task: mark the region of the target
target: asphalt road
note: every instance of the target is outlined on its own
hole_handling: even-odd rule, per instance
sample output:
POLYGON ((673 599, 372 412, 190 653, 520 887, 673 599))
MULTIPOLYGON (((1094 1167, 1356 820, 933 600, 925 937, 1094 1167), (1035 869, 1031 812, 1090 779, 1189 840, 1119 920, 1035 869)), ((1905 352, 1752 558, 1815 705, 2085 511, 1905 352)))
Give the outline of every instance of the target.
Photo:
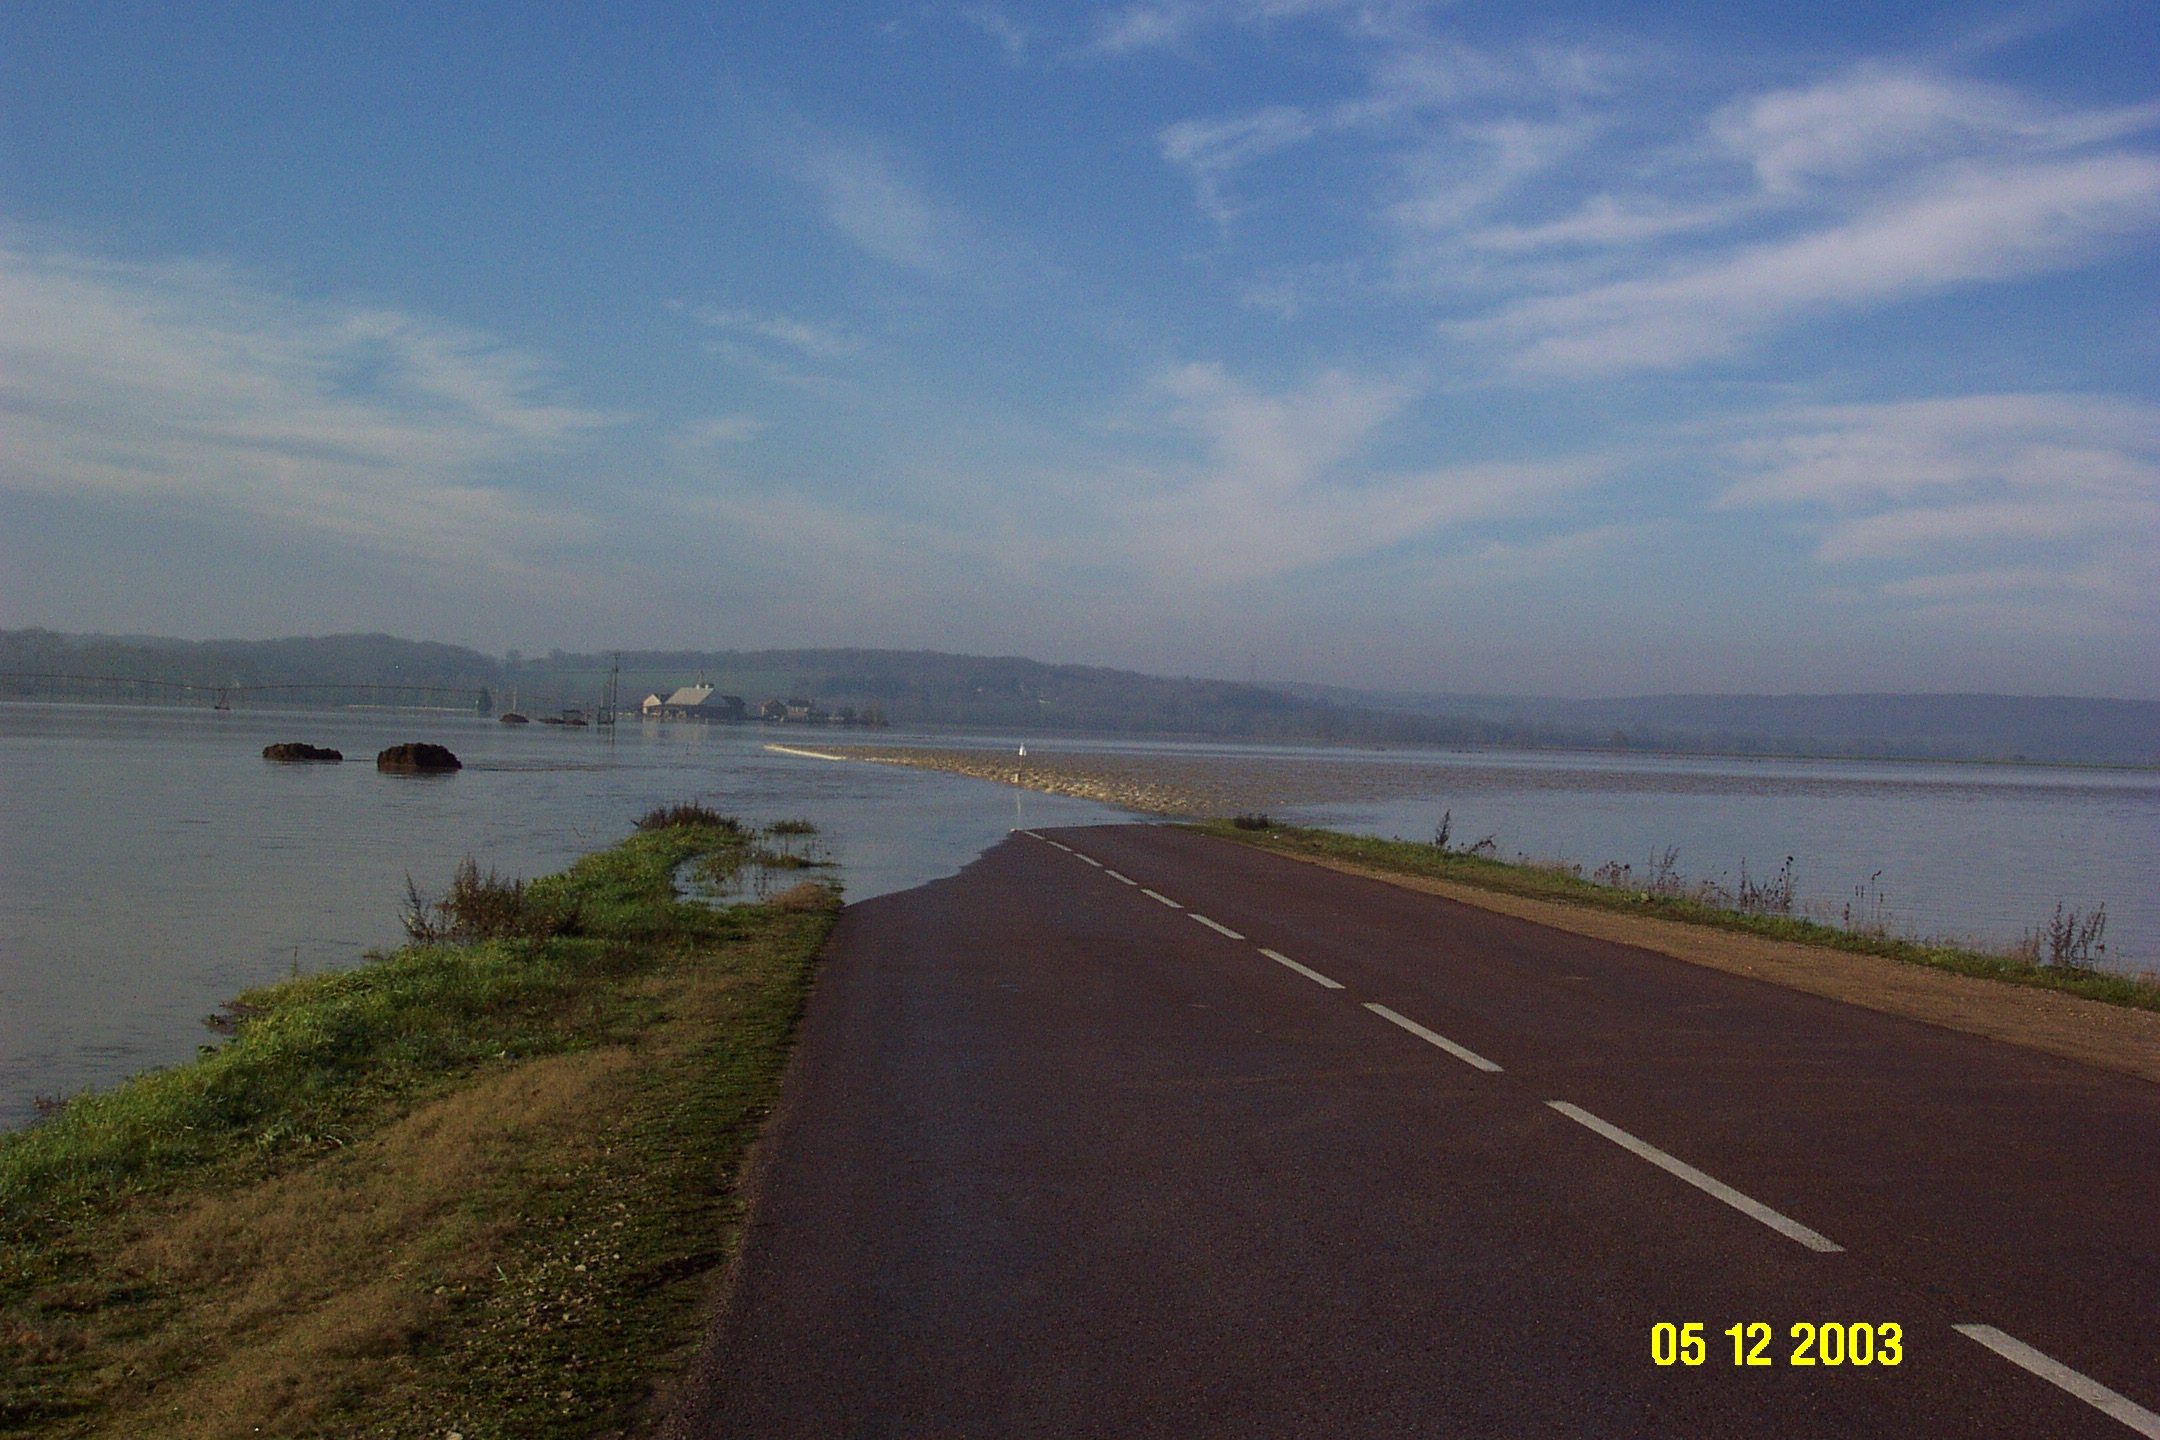
POLYGON ((1627 1436, 2160 1436, 2160 1087, 1172 830, 1118 826, 1016 834, 955 878, 851 907, 841 922, 758 1173, 737 1274, 670 1426, 676 1436, 1306 1435, 1627 1436), (1819 1362, 1791 1364, 1805 1323, 1819 1362), (1703 1363, 1682 1340, 1699 1323, 1703 1363))

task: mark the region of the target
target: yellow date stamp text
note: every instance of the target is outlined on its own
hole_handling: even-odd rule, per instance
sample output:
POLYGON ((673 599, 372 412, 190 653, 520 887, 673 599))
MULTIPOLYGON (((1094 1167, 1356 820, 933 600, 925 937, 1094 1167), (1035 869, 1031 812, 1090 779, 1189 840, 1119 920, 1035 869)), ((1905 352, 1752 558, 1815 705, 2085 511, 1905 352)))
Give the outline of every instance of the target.
MULTIPOLYGON (((1797 1367, 1896 1367, 1904 1361, 1904 1331, 1898 1322, 1802 1321, 1789 1326, 1786 1345, 1775 1344, 1775 1328, 1765 1321, 1741 1321, 1721 1331, 1730 1344, 1731 1363, 1737 1367, 1785 1365, 1797 1367)), ((1713 1347, 1701 1322, 1656 1322, 1651 1328, 1651 1357, 1655 1366, 1702 1366, 1712 1358, 1713 1347)), ((1715 1352, 1722 1358, 1726 1349, 1718 1345, 1715 1352)))

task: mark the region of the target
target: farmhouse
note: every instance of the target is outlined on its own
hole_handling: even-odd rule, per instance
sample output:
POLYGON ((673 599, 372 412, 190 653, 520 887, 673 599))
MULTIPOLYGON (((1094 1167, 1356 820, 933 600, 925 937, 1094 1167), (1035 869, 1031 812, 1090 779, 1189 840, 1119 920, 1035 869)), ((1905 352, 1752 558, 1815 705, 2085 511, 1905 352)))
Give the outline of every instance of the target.
POLYGON ((663 700, 658 694, 648 694, 641 708, 642 715, 649 719, 680 719, 740 723, 747 718, 746 704, 742 697, 717 693, 713 687, 703 684, 678 688, 663 700))

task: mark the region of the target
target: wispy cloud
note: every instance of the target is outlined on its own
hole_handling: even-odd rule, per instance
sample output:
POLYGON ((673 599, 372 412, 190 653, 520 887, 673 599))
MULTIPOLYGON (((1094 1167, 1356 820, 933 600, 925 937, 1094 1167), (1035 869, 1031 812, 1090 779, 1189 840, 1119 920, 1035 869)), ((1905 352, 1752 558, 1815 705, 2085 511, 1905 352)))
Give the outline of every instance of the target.
POLYGON ((1311 98, 1174 122, 1158 135, 1163 159, 1191 176, 1198 206, 1220 224, 1242 219, 1263 184, 1347 210, 1340 244, 1370 272, 1433 304, 1444 347, 1522 375, 1573 377, 1680 368, 1745 356, 1770 335, 1821 318, 2076 268, 2160 236, 2160 102, 2079 109, 2050 105, 2014 87, 1910 64, 1871 61, 1802 83, 1735 91, 1671 58, 1625 48, 1540 41, 1480 49, 1435 30, 1406 9, 1367 6, 1158 3, 1115 12, 1123 48, 1186 43, 1209 27, 1319 17, 1362 62, 1362 88, 1322 102, 1311 98), (1338 192, 1354 176, 1365 186, 1363 225, 1338 192), (1359 147, 1346 168, 1340 145, 1359 147))
POLYGON ((1916 71, 1865 65, 1815 85, 1773 91, 1736 100, 1711 118, 1709 130, 1716 143, 1750 165, 1766 194, 1782 196, 1873 177, 1894 177, 1920 165, 1985 155, 2059 152, 2123 139, 2160 125, 2160 106, 2147 105, 2053 114, 2010 87, 1916 71))
POLYGON ((734 414, 702 418, 688 423, 681 427, 679 434, 683 447, 690 450, 701 450, 734 445, 753 439, 767 428, 765 422, 751 415, 734 414))
POLYGON ((1580 460, 1459 465, 1411 473, 1377 471, 1358 460, 1378 429, 1400 411, 1415 392, 1403 382, 1324 372, 1299 389, 1277 394, 1256 393, 1214 364, 1191 364, 1163 373, 1155 384, 1170 424, 1203 443, 1204 459, 1160 490, 1120 507, 1132 552, 1150 559, 1158 579, 1179 586, 1207 586, 1265 577, 1374 552, 1448 527, 1520 517, 1546 510, 1560 494, 1594 480, 1602 467, 1580 460))
POLYGON ((1858 308, 1981 281, 2002 281, 2058 269, 2091 259, 2114 241, 2160 225, 2160 159, 2139 155, 2106 155, 2042 164, 1960 167, 1919 193, 1788 240, 1750 246, 1652 278, 1627 279, 1513 303, 1492 317, 1460 326, 1455 333, 1508 346, 1523 369, 1552 373, 1598 373, 1677 366, 1730 355, 1774 327, 1834 310, 1858 308))
POLYGON ((681 307, 701 324, 730 333, 755 337, 782 345, 810 358, 822 360, 840 359, 859 353, 863 347, 861 340, 840 327, 802 320, 786 315, 762 315, 754 312, 713 306, 681 307))
POLYGON ((434 558, 507 562, 522 545, 560 539, 584 524, 575 514, 539 506, 493 478, 505 464, 559 455, 618 418, 558 399, 540 361, 479 334, 406 312, 298 304, 220 267, 192 263, 121 264, 49 250, 0 250, 0 306, 10 317, 0 348, 0 402, 11 415, 11 456, 3 482, 21 490, 117 500, 176 500, 266 525, 434 558))
POLYGON ((1298 108, 1282 106, 1230 118, 1176 122, 1159 137, 1163 158, 1192 172, 1202 208, 1220 223, 1231 219, 1234 209, 1226 200, 1226 185, 1232 175, 1250 161, 1311 138, 1318 129, 1312 119, 1298 108))
MULTIPOLYGON (((1788 508, 1811 518, 1820 562, 1838 566, 1878 564, 1903 572, 1881 582, 1881 594, 1939 605, 1999 602, 2004 594, 2074 596, 2078 603, 2150 615, 2157 605, 2152 582, 2160 572, 2160 406, 2114 397, 2006 393, 1894 404, 1812 408, 1773 418, 1762 433, 1734 447, 1733 461, 1749 473, 1726 489, 1717 502, 1724 510, 1788 508)), ((2094 610, 2087 619, 2104 624, 2109 617, 2094 610)))
POLYGON ((1226 25, 1276 24, 1318 15, 1337 16, 1362 29, 1395 28, 1407 16, 1427 7, 1410 0, 1139 0, 1106 13, 1099 22, 1093 48, 1111 55, 1179 47, 1204 30, 1226 25))
POLYGON ((795 174, 814 194, 826 219, 859 248, 881 260, 940 280, 959 274, 966 249, 965 228, 957 213, 931 199, 874 140, 821 137, 797 145, 791 164, 795 174))

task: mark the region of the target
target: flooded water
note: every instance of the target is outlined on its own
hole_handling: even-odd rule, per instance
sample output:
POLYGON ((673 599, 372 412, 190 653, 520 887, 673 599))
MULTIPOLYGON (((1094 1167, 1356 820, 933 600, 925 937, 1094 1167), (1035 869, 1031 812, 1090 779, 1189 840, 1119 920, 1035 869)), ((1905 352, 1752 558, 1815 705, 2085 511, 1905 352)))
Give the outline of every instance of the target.
POLYGON ((1430 841, 1445 816, 1458 848, 1490 838, 1500 859, 1554 860, 1580 866, 1586 877, 1610 862, 1645 878, 1670 852, 1680 879, 1737 888, 1743 864, 1758 883, 1791 861, 1796 913, 1836 923, 1878 924, 1895 933, 2003 949, 2051 918, 2057 904, 2082 916, 2106 907, 2105 966, 2133 973, 2160 967, 2160 775, 2145 771, 1883 762, 1757 760, 1744 758, 1494 754, 1461 756, 1417 775, 1402 794, 1289 808, 1286 818, 1362 833, 1430 841))
POLYGON ((1417 747, 1234 746, 1202 742, 1076 741, 1061 737, 1031 746, 1046 773, 1090 768, 1085 758, 1100 757, 1099 774, 1221 813, 1261 810, 1281 820, 1430 843, 1444 822, 1456 849, 1487 841, 1497 858, 1576 865, 1589 878, 1605 865, 1626 866, 1641 888, 1669 854, 1680 884, 1713 883, 1728 891, 1774 877, 1790 861, 1795 914, 1894 934, 2006 949, 2049 921, 2058 904, 2081 917, 2106 907, 2103 967, 2136 974, 2160 966, 2160 771, 2100 768, 1568 752, 1454 751, 1417 747))
MULTIPOLYGON (((1107 806, 890 765, 844 764, 766 751, 776 733, 759 726, 508 727, 461 716, 266 713, 0 704, 0 1126, 27 1119, 34 1096, 67 1094, 193 1055, 201 1016, 238 991, 289 973, 350 965, 367 949, 398 943, 405 878, 437 891, 466 854, 509 875, 538 876, 627 833, 635 816, 655 805, 695 798, 752 822, 808 818, 853 901, 950 875, 1013 827, 1130 819, 1107 806), (373 754, 407 739, 446 743, 467 765, 449 776, 381 775, 373 754), (263 745, 289 739, 343 749, 344 765, 274 765, 259 759, 263 745)), ((1447 812, 1457 845, 1491 836, 1500 855, 1644 867, 1673 847, 1684 878, 1736 881, 1741 861, 1759 878, 1792 858, 1799 908, 1834 919, 1858 889, 1861 914, 1900 930, 2008 943, 2063 904, 2082 912, 2107 904, 2109 964, 2129 971, 2160 966, 2160 774, 2023 767, 1217 745, 1021 737, 1036 750, 1160 755, 1249 773, 1258 787, 1313 798, 1274 809, 1278 817, 1427 841, 1447 812)), ((886 731, 879 743, 953 743, 886 731)))
POLYGON ((511 727, 466 717, 354 713, 312 714, 0 705, 0 1127, 27 1119, 35 1096, 61 1096, 191 1057, 210 1036, 197 1022, 225 997, 290 973, 342 966, 403 939, 399 918, 406 877, 438 893, 464 855, 508 875, 543 875, 630 832, 635 816, 656 805, 694 798, 755 823, 804 817, 814 823, 851 901, 951 875, 1017 824, 1079 824, 1131 818, 1109 807, 886 766, 843 765, 766 752, 766 729, 625 724, 617 735, 597 728, 511 727), (466 765, 450 775, 382 775, 372 762, 379 750, 411 739, 446 743, 466 765), (344 764, 273 765, 260 759, 262 746, 291 739, 343 750, 344 764))

